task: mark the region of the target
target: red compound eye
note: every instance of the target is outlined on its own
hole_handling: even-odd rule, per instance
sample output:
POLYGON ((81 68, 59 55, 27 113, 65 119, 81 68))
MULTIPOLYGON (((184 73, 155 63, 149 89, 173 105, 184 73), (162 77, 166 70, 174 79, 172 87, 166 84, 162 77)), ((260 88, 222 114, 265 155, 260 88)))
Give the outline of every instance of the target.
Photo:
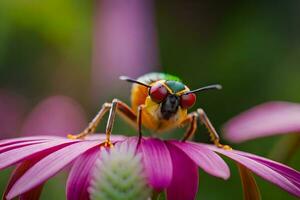
POLYGON ((193 106, 195 104, 196 100, 196 95, 194 93, 190 93, 188 94, 183 94, 180 98, 180 104, 182 108, 189 108, 193 106))
POLYGON ((168 94, 168 90, 160 83, 158 83, 154 85, 150 88, 150 96, 152 100, 158 103, 160 103, 166 98, 168 94))

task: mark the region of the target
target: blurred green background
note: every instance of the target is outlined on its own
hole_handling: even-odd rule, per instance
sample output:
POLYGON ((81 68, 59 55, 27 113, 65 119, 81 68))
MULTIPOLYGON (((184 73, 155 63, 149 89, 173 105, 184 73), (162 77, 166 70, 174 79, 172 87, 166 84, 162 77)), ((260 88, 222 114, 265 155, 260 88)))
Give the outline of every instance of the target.
MULTIPOLYGON (((152 27, 150 36, 156 44, 152 45, 142 40, 134 43, 141 49, 145 46, 153 48, 150 52, 155 52, 152 61, 147 61, 147 65, 152 62, 154 66, 122 69, 130 75, 136 72, 157 70, 180 76, 191 89, 211 83, 222 83, 223 91, 199 94, 196 107, 203 107, 214 124, 219 130, 226 121, 240 112, 260 103, 273 100, 281 100, 300 102, 300 84, 298 84, 300 72, 300 27, 299 14, 300 2, 296 0, 280 1, 194 1, 175 1, 148 1, 144 9, 149 7, 148 14, 153 19, 153 23, 142 25, 152 27)), ((22 99, 22 106, 14 134, 0 136, 1 138, 21 135, 22 123, 40 101, 54 95, 62 95, 70 97, 81 105, 89 121, 105 101, 117 97, 129 103, 130 86, 119 81, 117 76, 112 80, 117 86, 112 83, 105 84, 105 72, 94 75, 95 59, 104 50, 98 51, 95 42, 101 36, 97 34, 99 15, 102 22, 108 19, 101 19, 101 12, 105 12, 100 1, 60 0, 0 0, 0 89, 22 99), (94 87, 95 77, 99 78, 100 86, 94 87)), ((242 199, 242 189, 235 165, 229 161, 233 174, 228 181, 219 180, 200 171, 200 187, 197 199, 242 199)), ((284 135, 257 140, 233 146, 238 149, 264 156, 268 156, 273 147, 284 135)), ((42 199, 64 199, 64 187, 66 175, 62 173, 51 180, 44 189, 42 199)), ((263 199, 296 199, 280 189, 257 177, 263 199)), ((135 134, 134 130, 118 120, 114 132, 135 134)), ((0 171, 0 192, 4 189, 10 170, 0 171)), ((299 150, 288 164, 294 168, 300 170, 300 153, 299 150)), ((194 140, 208 142, 205 129, 201 128, 194 140)), ((166 137, 180 137, 182 130, 166 137)), ((120 34, 126 41, 126 31, 120 34)), ((110 67, 99 65, 100 68, 110 67)))

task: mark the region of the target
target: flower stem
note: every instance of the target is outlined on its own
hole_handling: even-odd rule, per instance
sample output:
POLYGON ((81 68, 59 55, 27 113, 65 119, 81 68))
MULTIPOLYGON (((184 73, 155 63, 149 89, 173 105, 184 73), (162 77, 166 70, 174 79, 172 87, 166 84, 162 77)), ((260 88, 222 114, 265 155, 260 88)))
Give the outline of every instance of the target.
POLYGON ((161 194, 160 192, 154 191, 152 193, 151 200, 159 200, 159 198, 161 194))
POLYGON ((243 189, 244 197, 243 199, 246 200, 261 200, 261 197, 259 188, 251 171, 244 166, 238 163, 236 163, 238 167, 241 180, 243 189))

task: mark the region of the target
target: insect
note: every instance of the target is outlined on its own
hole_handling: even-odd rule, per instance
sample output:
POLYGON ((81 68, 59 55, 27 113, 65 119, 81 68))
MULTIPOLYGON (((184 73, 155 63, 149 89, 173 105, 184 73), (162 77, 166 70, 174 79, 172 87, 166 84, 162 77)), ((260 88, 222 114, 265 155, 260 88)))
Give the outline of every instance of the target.
POLYGON ((213 89, 222 89, 221 85, 216 84, 203 87, 191 91, 180 79, 173 75, 162 73, 150 73, 142 76, 137 79, 133 79, 125 76, 121 76, 120 79, 133 83, 131 91, 131 107, 116 98, 110 103, 104 103, 101 109, 87 127, 79 135, 68 135, 69 138, 77 139, 82 138, 94 132, 104 115, 109 111, 109 115, 106 127, 106 140, 104 144, 106 146, 113 146, 110 139, 115 117, 117 113, 127 121, 138 129, 139 136, 138 145, 141 141, 142 135, 142 126, 156 133, 162 133, 166 131, 177 127, 188 126, 188 127, 182 141, 186 141, 193 136, 197 128, 197 122, 199 119, 201 123, 205 125, 209 132, 211 141, 218 147, 227 149, 229 146, 220 144, 220 139, 216 131, 203 109, 200 108, 193 112, 188 113, 188 110, 196 103, 196 93, 213 89))

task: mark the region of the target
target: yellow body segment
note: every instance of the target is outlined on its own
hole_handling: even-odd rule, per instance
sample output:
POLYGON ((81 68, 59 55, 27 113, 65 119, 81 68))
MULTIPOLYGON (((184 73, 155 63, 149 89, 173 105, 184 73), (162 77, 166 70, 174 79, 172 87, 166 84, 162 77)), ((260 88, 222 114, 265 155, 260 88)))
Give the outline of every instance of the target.
POLYGON ((145 102, 145 106, 143 111, 142 120, 143 125, 147 128, 157 133, 166 131, 171 129, 176 128, 186 119, 187 115, 187 111, 188 110, 179 108, 177 112, 173 117, 168 120, 164 120, 160 115, 160 105, 152 101, 150 97, 147 97, 145 102))
POLYGON ((133 84, 131 91, 131 106, 134 112, 137 113, 138 109, 138 105, 139 106, 144 104, 146 99, 148 95, 148 88, 145 87, 137 84, 133 84))

